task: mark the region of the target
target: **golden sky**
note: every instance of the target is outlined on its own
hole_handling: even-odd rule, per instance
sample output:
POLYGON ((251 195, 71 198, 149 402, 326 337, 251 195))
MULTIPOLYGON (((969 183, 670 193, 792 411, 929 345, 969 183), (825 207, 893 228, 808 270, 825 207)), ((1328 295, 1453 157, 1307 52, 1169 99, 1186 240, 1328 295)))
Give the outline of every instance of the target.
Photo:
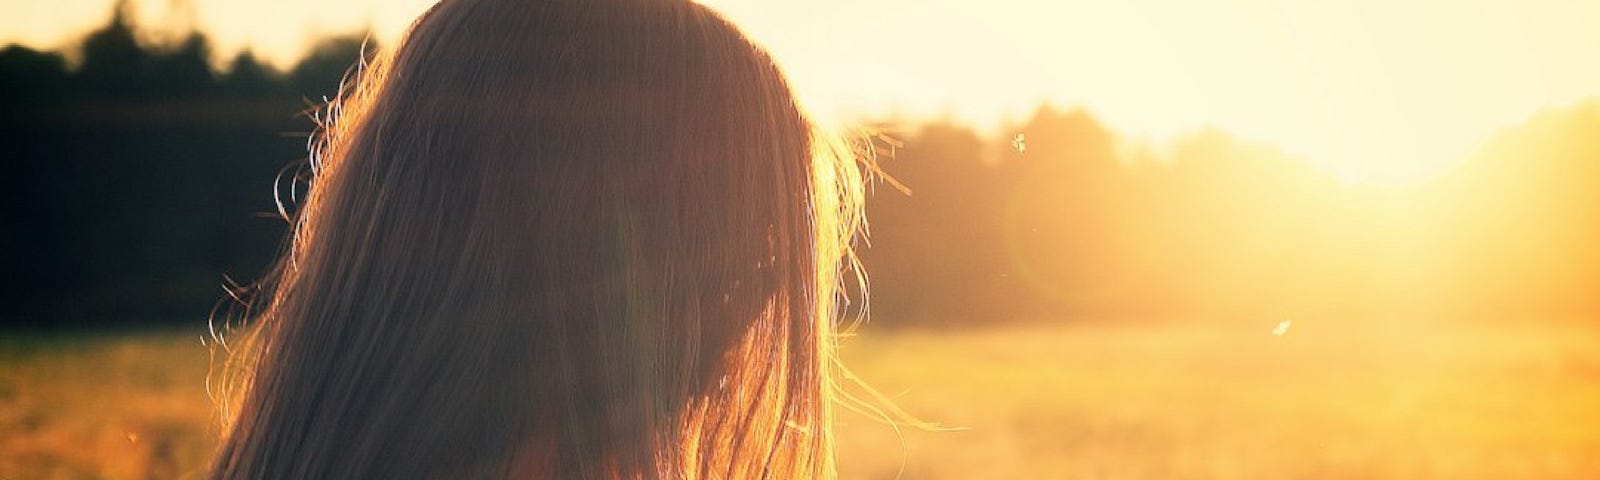
MULTIPOLYGON (((829 120, 896 114, 914 118, 947 115, 988 129, 1025 118, 1042 98, 1062 106, 1083 106, 1129 137, 1160 142, 1211 124, 1251 139, 1271 141, 1351 181, 1404 182, 1439 171, 1473 149, 1491 130, 1521 122, 1538 109, 1600 95, 1600 2, 1541 0, 1142 0, 1094 1, 996 0, 707 0, 774 52, 815 114, 829 120)), ((391 39, 432 0, 190 0, 195 22, 211 33, 222 53, 248 46, 284 65, 296 57, 311 36, 373 26, 382 39, 391 39)), ((0 2, 0 40, 48 48, 69 44, 105 20, 111 0, 4 0, 0 2)), ((182 18, 169 12, 182 0, 144 0, 136 11, 147 24, 182 18)))

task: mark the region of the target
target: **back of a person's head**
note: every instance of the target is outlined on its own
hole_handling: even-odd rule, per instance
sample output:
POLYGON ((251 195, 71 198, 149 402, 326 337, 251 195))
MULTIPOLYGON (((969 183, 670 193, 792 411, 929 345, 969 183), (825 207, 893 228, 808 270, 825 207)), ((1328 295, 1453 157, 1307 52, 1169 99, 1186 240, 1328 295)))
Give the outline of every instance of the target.
POLYGON ((335 106, 313 156, 312 190, 296 216, 293 237, 249 326, 231 338, 230 395, 221 400, 227 429, 211 478, 811 478, 832 476, 829 401, 834 300, 861 190, 854 165, 816 140, 773 61, 721 17, 685 0, 444 0, 417 20, 400 44, 367 67, 335 106))

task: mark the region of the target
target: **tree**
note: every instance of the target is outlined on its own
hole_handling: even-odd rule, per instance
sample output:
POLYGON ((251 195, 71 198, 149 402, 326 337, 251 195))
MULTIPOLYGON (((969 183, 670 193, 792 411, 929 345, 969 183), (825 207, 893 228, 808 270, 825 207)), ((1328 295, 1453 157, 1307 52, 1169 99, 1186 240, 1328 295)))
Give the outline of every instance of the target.
POLYGON ((242 51, 234 57, 221 81, 222 89, 229 94, 240 96, 249 96, 258 95, 275 90, 281 80, 279 73, 270 66, 257 59, 253 52, 247 49, 242 51))
POLYGON ((63 90, 67 73, 64 60, 60 54, 33 50, 19 45, 10 45, 0 51, 0 105, 7 106, 38 102, 57 95, 63 90))
POLYGON ((115 96, 125 96, 134 94, 144 87, 142 83, 149 55, 141 48, 135 37, 131 16, 131 3, 127 0, 119 0, 115 7, 109 24, 91 33, 83 43, 83 62, 77 76, 91 93, 115 96))
POLYGON ((334 98, 347 75, 354 75, 359 64, 364 61, 371 61, 378 47, 369 40, 370 34, 360 33, 329 38, 318 42, 307 55, 289 74, 290 85, 296 93, 314 101, 319 101, 324 98, 334 98))
POLYGON ((160 93, 172 96, 194 95, 206 92, 214 86, 216 80, 210 65, 211 48, 208 40, 201 32, 190 32, 175 49, 154 56, 149 70, 151 86, 158 89, 160 93))

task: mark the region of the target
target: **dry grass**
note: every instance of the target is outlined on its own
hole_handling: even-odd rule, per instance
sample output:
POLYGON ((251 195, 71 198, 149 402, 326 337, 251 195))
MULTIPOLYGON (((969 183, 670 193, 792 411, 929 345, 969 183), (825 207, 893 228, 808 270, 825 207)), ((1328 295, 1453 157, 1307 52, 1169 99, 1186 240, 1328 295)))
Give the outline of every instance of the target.
POLYGON ((196 478, 193 472, 205 462, 217 437, 204 382, 207 374, 208 351, 198 334, 164 332, 115 335, 97 335, 79 338, 0 337, 0 480, 27 479, 89 479, 126 480, 196 478))
POLYGON ((969 429, 949 432, 906 431, 903 441, 861 416, 851 416, 841 432, 846 478, 969 479, 977 478, 1242 479, 1510 479, 1600 479, 1600 337, 1592 330, 1462 330, 1442 332, 1420 327, 1351 330, 1342 325, 1298 325, 1279 338, 1269 324, 1240 329, 1114 328, 1056 328, 952 334, 910 333, 865 337, 850 346, 849 359, 861 375, 924 419, 969 429))
MULTIPOLYGON (((1338 325, 1297 325, 1283 337, 1272 336, 1272 325, 1244 328, 1098 327, 1008 329, 979 332, 871 332, 848 343, 844 354, 857 373, 924 419, 967 429, 954 431, 904 431, 902 436, 864 416, 845 413, 840 431, 842 468, 845 479, 1182 478, 1252 479, 1307 478, 1600 478, 1600 332, 1574 328, 1435 331, 1419 327, 1351 330, 1338 325)), ((204 385, 207 355, 199 334, 170 332, 61 339, 0 338, 0 479, 155 479, 193 477, 216 439, 204 385)))

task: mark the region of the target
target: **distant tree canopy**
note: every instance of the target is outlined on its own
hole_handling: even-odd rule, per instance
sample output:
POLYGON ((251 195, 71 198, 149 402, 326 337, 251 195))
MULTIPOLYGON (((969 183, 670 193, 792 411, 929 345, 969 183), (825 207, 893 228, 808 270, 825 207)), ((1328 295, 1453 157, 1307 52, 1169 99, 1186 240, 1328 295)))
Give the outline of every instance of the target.
MULTIPOLYGON (((311 92, 328 88, 330 78, 336 81, 332 83, 336 88, 349 72, 352 72, 353 61, 364 58, 369 61, 376 49, 376 45, 367 43, 365 36, 342 36, 325 39, 313 46, 309 53, 289 74, 289 84, 298 91, 311 92)), ((330 98, 335 91, 324 90, 330 98)))
POLYGON ((1390 321, 1552 319, 1593 321, 1600 317, 1600 100, 1576 108, 1550 111, 1523 126, 1503 132, 1448 174, 1417 186, 1385 187, 1346 184, 1273 146, 1242 141, 1216 130, 1203 130, 1177 141, 1164 155, 1129 147, 1085 112, 1042 107, 1022 127, 987 141, 969 129, 941 122, 914 132, 884 168, 913 191, 909 196, 881 190, 868 205, 872 245, 862 255, 872 282, 871 298, 878 322, 957 324, 1066 318, 1207 319, 1271 324, 1278 319, 1320 317, 1350 321, 1390 321), (1011 132, 1021 132, 1025 141, 1012 145, 1011 132))
POLYGON ((68 64, 64 55, 10 44, 0 52, 0 150, 4 155, 5 235, 0 235, 0 265, 6 270, 0 324, 50 324, 106 321, 191 320, 203 318, 222 293, 225 275, 247 285, 276 253, 285 222, 270 217, 274 211, 272 186, 285 167, 305 157, 305 135, 315 124, 300 113, 336 95, 341 81, 362 53, 376 50, 363 33, 324 39, 288 74, 280 73, 247 50, 236 54, 221 72, 213 67, 215 53, 206 35, 192 30, 165 44, 145 44, 126 0, 116 3, 108 22, 85 36, 76 67, 68 64))
MULTIPOLYGON (((880 184, 869 202, 870 247, 863 249, 875 322, 890 325, 1103 318, 1217 318, 1257 322, 1314 316, 1345 318, 1597 318, 1600 306, 1600 102, 1548 113, 1494 138, 1458 168, 1427 184, 1399 190, 1345 184, 1270 145, 1242 141, 1218 130, 1201 130, 1160 151, 1119 137, 1087 111, 1042 107, 1029 119, 990 138, 951 120, 917 125, 882 167, 912 190, 908 196, 880 184)), ((189 32, 170 44, 144 45, 125 1, 119 2, 107 24, 87 34, 75 69, 59 54, 13 45, 0 49, 0 182, 4 182, 0 325, 63 325, 86 322, 202 321, 228 282, 251 283, 278 251, 285 223, 274 214, 273 182, 305 154, 305 133, 315 125, 300 112, 333 95, 361 56, 377 51, 364 34, 323 39, 296 65, 281 73, 246 49, 213 68, 216 53, 203 33, 189 32)))
POLYGON ((83 63, 76 73, 76 78, 80 79, 84 93, 101 93, 107 95, 130 95, 144 87, 151 56, 138 44, 132 23, 130 2, 123 0, 115 4, 113 14, 109 24, 93 32, 85 39, 82 47, 83 63))
POLYGON ((215 53, 207 36, 197 31, 189 31, 172 44, 141 44, 128 0, 116 2, 109 23, 89 33, 80 46, 80 65, 70 70, 60 53, 36 51, 20 45, 10 45, 0 52, 0 71, 7 86, 3 98, 10 102, 64 103, 90 100, 118 102, 213 97, 293 97, 319 101, 336 93, 341 81, 365 51, 369 58, 378 47, 365 32, 321 39, 287 75, 279 73, 248 49, 237 53, 221 72, 212 67, 215 53))
POLYGON ((37 98, 55 95, 63 87, 68 76, 63 57, 57 53, 36 51, 17 45, 10 45, 0 50, 0 104, 15 104, 30 98, 37 98))

